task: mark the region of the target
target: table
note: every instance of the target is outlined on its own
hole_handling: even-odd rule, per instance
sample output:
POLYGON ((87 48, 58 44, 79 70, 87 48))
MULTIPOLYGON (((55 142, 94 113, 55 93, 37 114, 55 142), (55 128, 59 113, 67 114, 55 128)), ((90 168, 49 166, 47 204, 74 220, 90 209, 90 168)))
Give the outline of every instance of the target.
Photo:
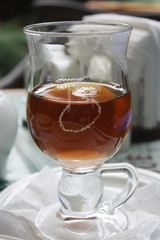
MULTIPOLYGON (((17 110, 18 118, 18 128, 17 135, 14 146, 13 146, 8 157, 6 171, 6 180, 9 184, 19 180, 27 176, 40 170, 45 166, 54 167, 58 167, 58 165, 50 160, 45 156, 41 152, 34 143, 26 126, 24 123, 26 119, 25 109, 26 101, 26 93, 25 89, 6 89, 2 91, 4 91, 12 100, 17 110)), ((122 149, 110 160, 107 162, 127 162, 132 164, 137 167, 143 168, 154 171, 160 172, 160 140, 144 143, 137 143, 132 144, 126 149, 122 149)))
POLYGON ((148 2, 150 1, 145 2, 145 1, 127 1, 111 1, 97 0, 99 1, 93 0, 89 0, 85 2, 85 5, 87 9, 96 11, 109 13, 110 12, 118 13, 127 15, 131 15, 135 16, 151 18, 151 19, 160 20, 160 5, 159 1, 153 1, 155 0, 148 2))

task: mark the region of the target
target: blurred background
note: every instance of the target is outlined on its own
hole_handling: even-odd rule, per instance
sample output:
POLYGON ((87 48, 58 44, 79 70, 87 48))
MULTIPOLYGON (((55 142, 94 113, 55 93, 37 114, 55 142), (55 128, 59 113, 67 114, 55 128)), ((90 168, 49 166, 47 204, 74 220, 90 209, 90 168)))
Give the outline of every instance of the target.
MULTIPOLYGON (((131 0, 112 1, 108 0, 41 0, 20 0, 6 0, 1 2, 0 13, 0 88, 25 88, 26 68, 28 60, 27 51, 28 53, 25 37, 23 31, 23 26, 33 23, 52 21, 80 20, 84 16, 99 13, 115 13, 134 16, 143 17, 160 21, 160 5, 159 0, 141 0, 137 1, 131 0)), ((151 132, 148 137, 153 134, 154 138, 159 138, 160 134, 156 127, 156 130, 151 132)), ((142 140, 147 137, 142 133, 142 140)), ((139 128, 137 134, 139 133, 139 128)))
POLYGON ((26 43, 23 32, 23 27, 29 24, 39 22, 56 21, 77 20, 81 19, 84 15, 88 15, 96 13, 113 12, 115 13, 126 14, 154 19, 159 21, 160 17, 160 5, 158 0, 154 0, 128 1, 125 0, 121 1, 104 1, 68 0, 22 0, 24 1, 16 0, 7 0, 1 1, 0 14, 0 88, 11 88, 24 87, 24 70, 26 63, 27 59, 25 58, 27 54, 27 50, 26 43))

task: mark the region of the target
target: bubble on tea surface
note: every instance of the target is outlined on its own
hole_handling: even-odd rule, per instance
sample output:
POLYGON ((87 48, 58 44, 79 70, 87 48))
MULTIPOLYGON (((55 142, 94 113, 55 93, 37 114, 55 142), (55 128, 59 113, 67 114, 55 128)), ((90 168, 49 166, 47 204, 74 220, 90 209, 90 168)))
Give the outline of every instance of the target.
POLYGON ((92 87, 85 86, 87 87, 81 87, 72 92, 73 95, 78 96, 83 98, 87 98, 88 97, 97 95, 98 91, 96 88, 92 87))
POLYGON ((96 105, 97 107, 97 115, 90 123, 85 126, 81 128, 75 129, 69 128, 71 129, 66 128, 63 123, 63 118, 66 113, 68 110, 72 111, 71 108, 71 104, 68 104, 63 110, 60 115, 59 120, 59 124, 62 129, 66 132, 70 132, 77 133, 82 132, 90 128, 97 120, 100 117, 101 113, 101 108, 98 102, 94 99, 91 97, 95 97, 98 93, 98 91, 97 89, 93 87, 86 86, 84 87, 75 88, 75 90, 71 93, 75 96, 80 97, 88 103, 92 103, 96 105))

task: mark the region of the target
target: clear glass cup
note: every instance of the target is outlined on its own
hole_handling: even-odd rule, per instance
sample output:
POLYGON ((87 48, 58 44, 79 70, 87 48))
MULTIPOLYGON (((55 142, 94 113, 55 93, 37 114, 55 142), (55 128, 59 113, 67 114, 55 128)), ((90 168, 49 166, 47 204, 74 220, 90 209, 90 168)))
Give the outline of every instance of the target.
POLYGON ((127 61, 126 53, 132 27, 123 23, 101 22, 90 22, 80 21, 78 22, 60 22, 33 24, 25 27, 24 32, 27 40, 30 58, 31 68, 27 102, 27 114, 28 124, 32 137, 40 150, 52 160, 57 162, 62 168, 62 175, 59 184, 58 191, 59 203, 51 205, 40 212, 36 219, 36 224, 48 239, 103 239, 127 228, 127 216, 119 208, 135 191, 138 180, 136 169, 132 165, 126 164, 103 164, 118 151, 127 135, 130 126, 132 113, 131 106, 131 94, 128 82, 127 61), (113 200, 105 201, 103 197, 103 185, 102 176, 103 172, 126 173, 128 178, 125 188, 113 200))

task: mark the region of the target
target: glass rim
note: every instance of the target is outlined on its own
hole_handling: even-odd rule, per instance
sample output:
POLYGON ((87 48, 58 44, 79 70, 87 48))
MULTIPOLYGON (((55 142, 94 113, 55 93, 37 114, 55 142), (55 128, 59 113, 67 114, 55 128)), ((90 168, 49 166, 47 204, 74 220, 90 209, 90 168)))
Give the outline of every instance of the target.
POLYGON ((95 36, 101 34, 117 34, 125 32, 131 32, 132 28, 132 26, 126 23, 120 22, 108 21, 85 21, 82 20, 78 21, 65 21, 49 22, 45 22, 32 24, 28 25, 23 28, 24 33, 28 35, 40 35, 45 36, 54 35, 63 37, 70 36, 85 36, 83 35, 90 36, 95 36), (93 25, 99 25, 104 26, 106 25, 115 27, 119 27, 119 29, 115 29, 108 31, 102 30, 104 31, 96 32, 91 32, 87 31, 79 32, 67 32, 49 31, 45 31, 39 30, 43 27, 58 26, 76 25, 80 25, 80 24, 84 25, 88 24, 93 25), (34 29, 38 28, 37 29, 37 30, 34 29))

